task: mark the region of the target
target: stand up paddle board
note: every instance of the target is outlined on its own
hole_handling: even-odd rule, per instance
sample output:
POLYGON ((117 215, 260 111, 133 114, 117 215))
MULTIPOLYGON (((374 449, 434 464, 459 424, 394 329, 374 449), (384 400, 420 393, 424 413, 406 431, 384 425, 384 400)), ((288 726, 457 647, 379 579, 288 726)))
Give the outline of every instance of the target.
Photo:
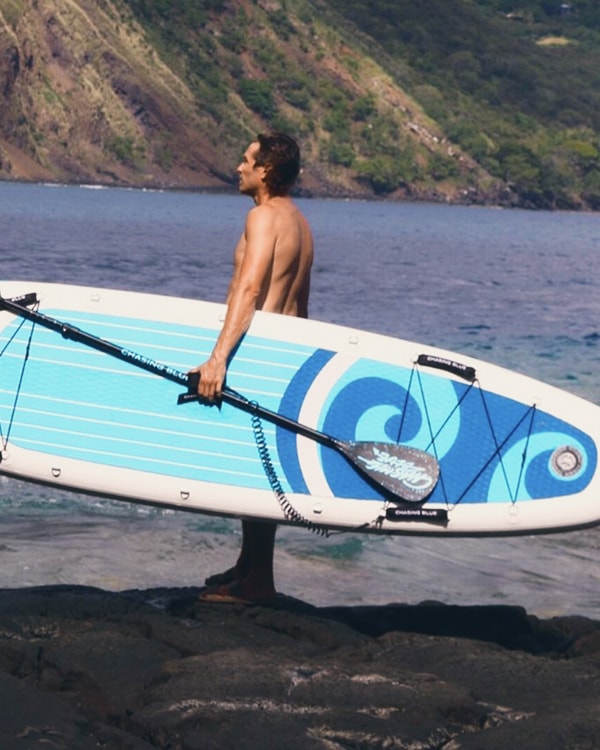
POLYGON ((199 403, 186 372, 209 356, 224 319, 224 305, 163 296, 78 286, 12 281, 0 283, 0 473, 25 480, 136 502, 226 516, 261 519, 316 528, 399 534, 503 535, 563 530, 600 524, 599 407, 556 388, 491 364, 428 346, 335 325, 259 312, 231 360, 224 399, 218 407, 199 403))

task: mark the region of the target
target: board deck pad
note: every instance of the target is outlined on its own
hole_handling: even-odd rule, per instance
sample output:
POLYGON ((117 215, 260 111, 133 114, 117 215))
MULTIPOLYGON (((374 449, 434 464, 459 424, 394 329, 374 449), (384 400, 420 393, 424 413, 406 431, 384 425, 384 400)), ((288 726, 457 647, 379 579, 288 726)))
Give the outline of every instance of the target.
MULTIPOLYGON (((341 440, 395 442, 430 453, 440 464, 440 480, 421 508, 429 513, 388 512, 390 497, 361 476, 339 453, 283 427, 261 422, 268 454, 283 491, 301 516, 329 527, 405 533, 520 533, 586 526, 600 521, 598 457, 600 408, 557 389, 495 366, 434 348, 323 323, 259 313, 230 363, 227 384, 250 400, 341 440), (432 511, 443 510, 448 523, 434 522, 432 511)), ((127 499, 226 515, 287 520, 273 494, 250 415, 232 405, 178 404, 179 386, 7 313, 0 312, 0 423, 2 446, 1 473, 127 499)), ((40 311, 131 351, 185 371, 207 358, 218 334, 224 309, 221 305, 129 292, 27 282, 4 282, 0 288, 4 298, 35 291, 41 299, 40 311)))

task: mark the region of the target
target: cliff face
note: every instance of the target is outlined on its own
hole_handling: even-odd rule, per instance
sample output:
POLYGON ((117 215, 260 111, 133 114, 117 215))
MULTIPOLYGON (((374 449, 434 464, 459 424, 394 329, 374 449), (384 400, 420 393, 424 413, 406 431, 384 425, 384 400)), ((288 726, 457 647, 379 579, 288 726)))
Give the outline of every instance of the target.
POLYGON ((140 0, 0 0, 0 179, 38 180, 179 188, 231 188, 239 156, 253 135, 271 127, 292 131, 302 141, 304 168, 301 186, 307 194, 408 197, 480 203, 500 201, 504 186, 448 140, 440 129, 397 82, 398 76, 379 63, 372 41, 338 26, 342 20, 309 0, 301 0, 287 11, 277 0, 230 0, 199 3, 147 2, 140 0))
POLYGON ((0 137, 0 176, 22 179, 145 184, 215 186, 223 182, 212 173, 219 168, 219 158, 199 127, 194 98, 186 84, 166 65, 146 42, 142 31, 132 19, 125 22, 113 3, 88 0, 14 0, 0 3, 0 137))

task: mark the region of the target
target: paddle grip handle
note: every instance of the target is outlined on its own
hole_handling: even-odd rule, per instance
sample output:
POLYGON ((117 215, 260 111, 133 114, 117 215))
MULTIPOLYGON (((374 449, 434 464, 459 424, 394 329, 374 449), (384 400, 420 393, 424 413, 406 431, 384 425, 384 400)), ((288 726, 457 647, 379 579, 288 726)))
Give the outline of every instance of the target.
POLYGON ((187 373, 187 392, 180 394, 177 401, 178 404, 182 404, 199 399, 198 388, 200 377, 199 373, 187 373))

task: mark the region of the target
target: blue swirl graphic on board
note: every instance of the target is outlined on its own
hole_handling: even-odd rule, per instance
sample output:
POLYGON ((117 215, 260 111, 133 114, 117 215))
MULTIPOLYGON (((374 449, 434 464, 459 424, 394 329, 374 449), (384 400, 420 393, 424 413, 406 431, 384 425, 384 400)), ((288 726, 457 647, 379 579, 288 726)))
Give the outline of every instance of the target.
MULTIPOLYGON (((420 373, 418 383, 412 369, 366 360, 358 360, 352 364, 332 387, 323 407, 324 418, 321 428, 329 434, 337 434, 348 440, 393 442, 424 450, 431 447, 434 435, 436 455, 439 461, 453 448, 460 431, 460 413, 458 409, 458 395, 451 380, 420 373)), ((381 498, 381 494, 364 480, 337 454, 323 453, 323 470, 334 494, 350 497, 381 498)))
MULTIPOLYGON (((446 457, 441 466, 443 480, 431 496, 431 501, 441 501, 449 503, 515 502, 564 496, 581 492, 592 480, 597 464, 597 452, 594 442, 579 430, 559 419, 528 405, 477 388, 469 391, 468 397, 461 401, 463 429, 451 452, 446 457)), ((465 388, 457 385, 457 391, 465 388)))
MULTIPOLYGON (((509 488, 512 497, 516 500, 527 500, 542 497, 558 497, 582 491, 592 478, 595 461, 595 453, 587 441, 583 435, 580 440, 572 433, 546 431, 533 435, 528 439, 522 439, 515 443, 503 456, 503 463, 508 466, 522 463, 524 454, 527 458, 520 485, 509 488)), ((499 502, 498 498, 506 495, 506 477, 498 466, 491 479, 489 489, 490 502, 499 502)))
MULTIPOLYGON (((305 399, 316 400, 320 405, 321 419, 317 429, 344 441, 380 441, 401 443, 408 446, 424 449, 431 443, 432 429, 445 421, 445 429, 435 443, 439 459, 451 449, 459 432, 459 413, 453 409, 457 402, 457 394, 451 382, 444 379, 426 376, 430 393, 426 409, 419 387, 411 387, 411 369, 363 359, 350 362, 340 375, 334 353, 318 350, 303 366, 292 380, 281 402, 281 412, 298 419, 305 399), (332 363, 331 374, 328 378, 327 367, 332 363), (313 385, 319 375, 318 387, 313 385), (448 406, 453 415, 448 417, 448 406)), ((384 497, 356 472, 340 454, 330 449, 323 448, 320 453, 323 474, 334 495, 360 499, 379 499, 384 497)), ((278 430, 278 450, 285 467, 286 476, 294 492, 308 492, 309 487, 296 454, 292 452, 295 437, 278 430)))
MULTIPOLYGON (((325 366, 334 356, 334 352, 323 350, 316 350, 297 371, 283 395, 280 404, 279 411, 290 418, 297 420, 308 390, 317 376, 325 366)), ((278 426, 276 430, 276 438, 278 455, 292 492, 303 494, 309 494, 309 490, 302 471, 297 451, 295 433, 278 426)))
MULTIPOLYGON (((567 423, 526 404, 439 376, 420 372, 371 360, 361 359, 347 362, 332 352, 317 349, 294 376, 281 401, 281 412, 297 420, 306 399, 316 405, 321 417, 317 428, 341 440, 397 442, 434 453, 440 462, 442 479, 427 502, 448 504, 461 503, 511 502, 563 496, 582 491, 591 481, 597 466, 597 447, 589 437, 567 423)), ((302 467, 293 433, 277 428, 277 442, 279 455, 292 491, 310 494, 310 482, 305 474, 320 470, 333 495, 358 499, 381 499, 382 495, 365 480, 336 451, 320 447, 321 466, 302 467)))
MULTIPOLYGON (((380 377, 362 377, 350 382, 339 390, 328 407, 322 430, 329 434, 338 434, 346 440, 363 440, 397 442, 410 443, 419 433, 423 424, 423 416, 416 402, 403 387, 380 377)), ((334 494, 343 497, 355 497, 378 498, 383 496, 357 474, 344 458, 332 452, 323 452, 323 471, 334 494)))

